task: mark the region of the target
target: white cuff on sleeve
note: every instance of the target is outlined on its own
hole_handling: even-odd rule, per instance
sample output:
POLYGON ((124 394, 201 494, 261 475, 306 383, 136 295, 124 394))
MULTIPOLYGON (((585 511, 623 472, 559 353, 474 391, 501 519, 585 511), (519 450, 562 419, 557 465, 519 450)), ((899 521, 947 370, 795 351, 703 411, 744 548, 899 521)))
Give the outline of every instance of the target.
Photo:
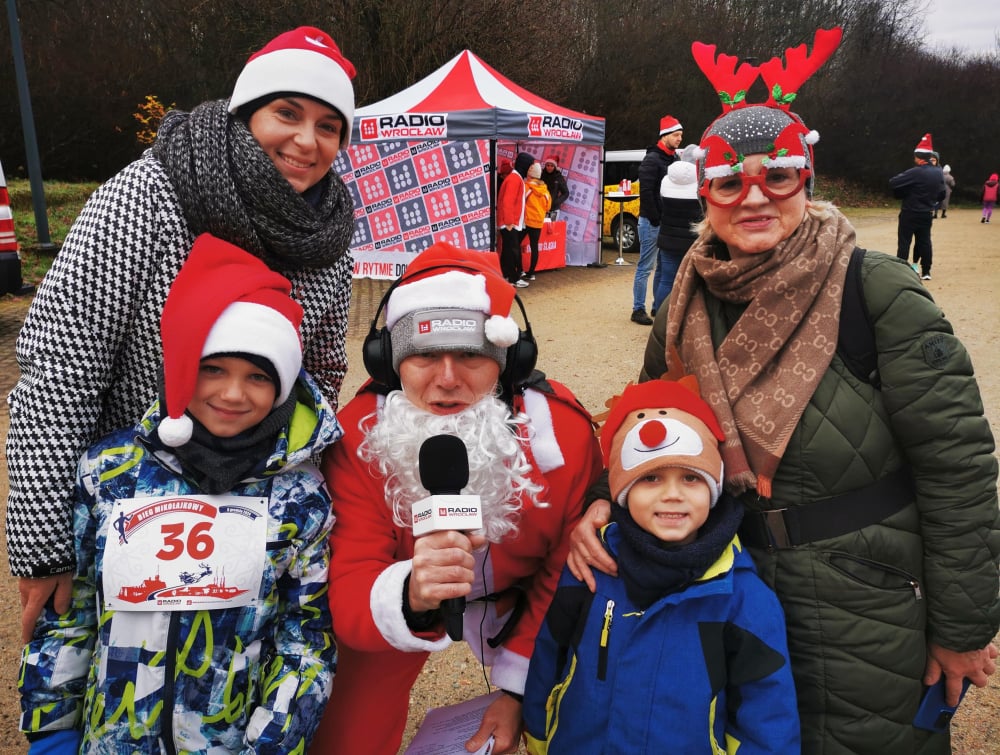
POLYGON ((407 625, 402 613, 402 599, 404 582, 412 569, 412 560, 406 560, 391 565, 380 574, 373 585, 370 597, 370 607, 374 622, 385 640, 396 649, 405 652, 414 652, 443 650, 451 644, 451 640, 446 634, 437 640, 431 641, 420 638, 414 635, 407 625))

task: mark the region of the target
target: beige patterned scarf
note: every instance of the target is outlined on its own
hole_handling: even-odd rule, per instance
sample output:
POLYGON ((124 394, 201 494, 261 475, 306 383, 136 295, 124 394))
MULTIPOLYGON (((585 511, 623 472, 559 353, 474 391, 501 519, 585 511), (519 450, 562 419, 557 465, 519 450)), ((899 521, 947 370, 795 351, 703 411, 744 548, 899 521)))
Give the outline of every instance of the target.
POLYGON ((855 243, 855 232, 845 217, 831 205, 812 205, 794 233, 769 252, 732 260, 716 258, 724 248, 711 230, 703 231, 682 261, 671 296, 666 340, 668 362, 671 345, 675 345, 685 368, 697 377, 703 397, 713 408, 727 437, 723 449, 726 487, 736 495, 754 487, 761 496, 770 497, 773 478, 788 441, 835 352, 846 268, 855 243), (748 303, 747 308, 718 347, 713 349, 711 329, 704 291, 725 302, 748 303))

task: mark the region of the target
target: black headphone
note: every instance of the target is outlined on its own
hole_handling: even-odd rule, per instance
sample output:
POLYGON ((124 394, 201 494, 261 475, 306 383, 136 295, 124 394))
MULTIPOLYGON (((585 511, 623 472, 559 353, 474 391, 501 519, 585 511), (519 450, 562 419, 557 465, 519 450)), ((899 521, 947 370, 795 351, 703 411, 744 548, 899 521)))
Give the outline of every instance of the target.
MULTIPOLYGON (((375 381, 393 389, 401 389, 400 379, 393 369, 392 348, 389 327, 376 327, 379 317, 396 287, 419 275, 435 269, 454 270, 463 270, 482 275, 482 270, 455 264, 429 266, 408 278, 405 273, 390 286, 379 303, 363 345, 363 363, 368 373, 375 381)), ((515 293, 514 300, 519 307, 526 329, 520 330, 517 341, 507 349, 505 367, 498 379, 505 394, 511 392, 516 385, 528 378, 536 365, 538 350, 523 304, 515 293)))

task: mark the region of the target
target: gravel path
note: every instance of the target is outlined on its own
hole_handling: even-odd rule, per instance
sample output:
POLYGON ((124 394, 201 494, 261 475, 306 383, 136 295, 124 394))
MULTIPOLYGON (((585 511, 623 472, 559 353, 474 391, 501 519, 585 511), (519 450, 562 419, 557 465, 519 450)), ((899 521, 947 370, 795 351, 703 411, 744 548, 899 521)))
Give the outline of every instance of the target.
MULTIPOLYGON (((594 414, 604 410, 606 400, 637 376, 648 329, 629 322, 633 266, 611 266, 600 268, 569 268, 539 274, 529 288, 518 291, 527 309, 540 351, 539 368, 570 386, 594 414)), ((979 223, 979 209, 952 209, 948 218, 934 222, 935 265, 928 286, 971 353, 995 436, 1000 437, 1000 327, 1000 228, 979 223)), ((425 668, 411 695, 411 713, 407 741, 428 708, 449 704, 487 692, 483 671, 462 644, 438 654, 425 668)), ((8 576, 0 585, 0 653, 0 668, 5 669, 0 685, 0 753, 22 754, 28 751, 17 729, 16 675, 20 647, 16 582, 8 576)), ((996 752, 996 742, 1000 740, 1000 673, 983 689, 972 688, 954 720, 954 752, 960 755, 985 755, 996 752)), ((387 281, 355 281, 348 352, 356 360, 344 388, 345 402, 364 380, 359 349, 387 281)), ((0 394, 6 395, 18 375, 12 347, 27 308, 28 299, 0 298, 0 394)), ((867 210, 848 213, 858 230, 858 245, 891 253, 895 249, 896 210, 867 210)), ((6 457, 0 447, 0 501, 7 501, 6 457)), ((9 419, 6 403, 0 403, 0 435, 5 436, 9 419)), ((602 259, 612 263, 617 251, 606 246, 602 259)), ((0 555, 5 562, 6 542, 1 541, 0 555)))

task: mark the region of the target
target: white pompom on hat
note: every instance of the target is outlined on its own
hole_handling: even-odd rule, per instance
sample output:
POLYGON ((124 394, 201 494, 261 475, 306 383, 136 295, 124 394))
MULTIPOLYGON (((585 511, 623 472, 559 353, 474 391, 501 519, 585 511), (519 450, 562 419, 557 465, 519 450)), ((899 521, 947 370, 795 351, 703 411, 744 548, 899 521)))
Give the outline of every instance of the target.
POLYGON ((657 379, 627 387, 611 409, 601 432, 600 442, 609 477, 610 495, 619 505, 626 506, 629 489, 645 475, 656 469, 667 467, 681 467, 700 475, 708 484, 711 494, 711 506, 715 505, 722 492, 723 466, 719 445, 726 438, 712 410, 705 401, 679 383, 657 379))
POLYGON ((391 337, 393 370, 397 372, 401 360, 415 353, 458 350, 484 354, 497 361, 503 370, 506 363, 506 349, 517 342, 521 331, 511 315, 516 290, 503 277, 495 254, 460 249, 439 241, 414 258, 389 298, 385 310, 385 322, 391 337), (472 316, 463 319, 464 312, 472 316))
POLYGON ((351 81, 356 73, 354 65, 342 54, 338 46, 330 36, 318 28, 303 26, 277 36, 249 58, 237 80, 230 99, 229 112, 235 113, 240 106, 271 94, 286 93, 300 93, 324 102, 337 110, 346 121, 341 136, 341 150, 349 146, 355 111, 355 94, 351 81))
POLYGON ((195 392, 201 358, 216 354, 249 355, 268 360, 278 378, 275 407, 287 401, 301 368, 302 352, 299 330, 303 314, 301 306, 290 297, 291 284, 285 277, 267 267, 260 259, 229 243, 206 233, 197 237, 189 255, 170 288, 160 320, 164 380, 161 410, 163 417, 158 428, 159 440, 172 447, 183 445, 191 438, 193 423, 185 412, 195 392))

